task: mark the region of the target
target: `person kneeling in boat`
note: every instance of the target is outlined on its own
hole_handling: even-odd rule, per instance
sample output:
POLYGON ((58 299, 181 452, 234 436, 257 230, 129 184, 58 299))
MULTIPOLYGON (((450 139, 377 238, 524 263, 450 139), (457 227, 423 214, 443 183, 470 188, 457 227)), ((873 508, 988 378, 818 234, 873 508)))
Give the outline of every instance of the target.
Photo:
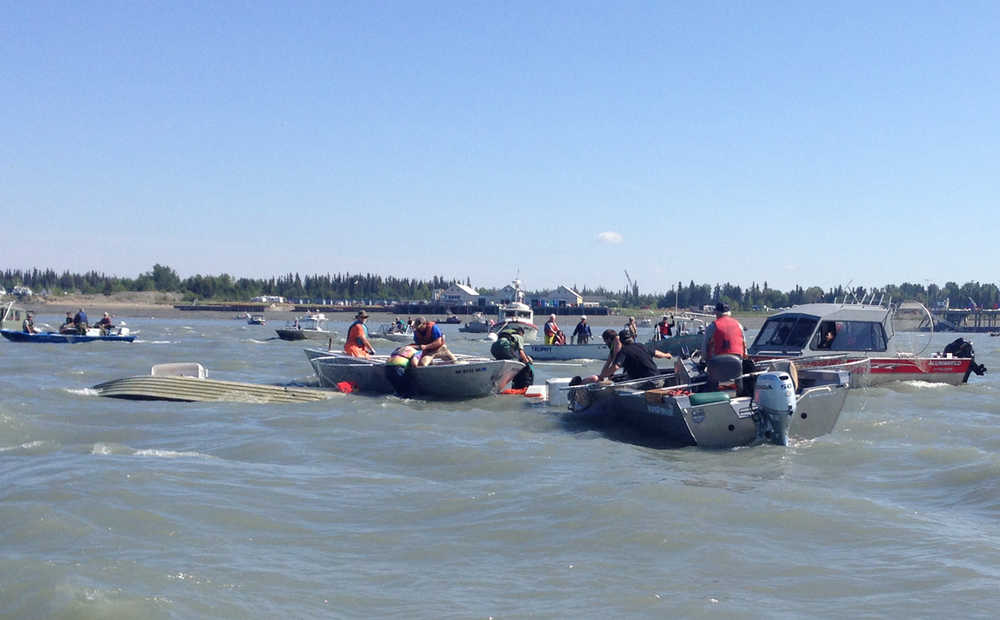
POLYGON ((407 344, 394 349, 385 364, 384 369, 385 377, 393 387, 396 395, 405 398, 412 397, 415 393, 412 377, 409 373, 409 369, 417 366, 421 355, 415 345, 407 344))
POLYGON ((532 363, 533 359, 524 350, 523 328, 516 327, 509 329, 505 329, 500 332, 497 339, 491 346, 491 353, 496 360, 517 360, 526 365, 512 378, 511 387, 518 390, 526 388, 533 384, 534 379, 532 363))
POLYGON ((111 318, 108 312, 104 312, 102 318, 94 326, 101 329, 102 335, 107 335, 111 330, 114 326, 112 323, 111 318))
POLYGON ((376 353, 368 338, 368 330, 365 322, 369 316, 366 311, 362 310, 357 313, 354 322, 350 325, 344 347, 344 352, 349 355, 354 357, 367 358, 376 353))
POLYGON ((420 366, 429 366, 436 357, 455 363, 458 359, 452 354, 445 344, 445 336, 433 321, 428 322, 424 317, 417 317, 413 322, 412 326, 414 338, 414 345, 421 351, 420 366))

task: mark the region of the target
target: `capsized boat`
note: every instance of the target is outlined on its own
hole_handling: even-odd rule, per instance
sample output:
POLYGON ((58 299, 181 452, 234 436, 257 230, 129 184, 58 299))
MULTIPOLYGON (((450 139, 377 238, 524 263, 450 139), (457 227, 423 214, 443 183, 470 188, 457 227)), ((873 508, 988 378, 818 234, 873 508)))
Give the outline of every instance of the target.
MULTIPOLYGON (((418 397, 449 399, 473 398, 495 393, 512 380, 525 364, 511 360, 497 360, 481 357, 457 355, 458 362, 435 362, 427 366, 408 369, 413 379, 413 389, 418 397)), ((320 349, 306 349, 305 352, 321 385, 325 387, 335 387, 342 382, 350 382, 361 392, 394 393, 393 387, 385 375, 385 363, 389 356, 376 356, 366 359, 320 349)))
POLYGON ((216 402, 220 401, 243 402, 267 402, 288 403, 317 401, 331 398, 339 393, 327 390, 208 379, 206 369, 198 362, 160 363, 151 367, 150 374, 117 379, 95 385, 92 389, 100 396, 133 400, 157 400, 191 402, 216 402))
POLYGON ((327 328, 327 317, 322 313, 314 313, 298 318, 281 328, 275 330, 280 339, 292 341, 303 340, 317 340, 328 341, 338 335, 336 331, 332 331, 327 328))
POLYGON ((514 299, 509 303, 498 308, 498 320, 490 329, 491 333, 498 334, 502 331, 516 327, 520 327, 525 341, 532 341, 537 337, 538 329, 533 322, 533 312, 530 306, 524 303, 524 294, 521 288, 519 280, 513 280, 514 299))
POLYGON ((773 362, 739 378, 736 384, 721 384, 719 391, 705 392, 692 391, 704 385, 706 378, 691 359, 676 361, 674 371, 651 378, 607 384, 589 384, 569 388, 569 408, 573 415, 604 425, 625 426, 639 431, 644 437, 653 438, 677 445, 696 445, 700 447, 722 449, 765 443, 787 445, 790 439, 810 439, 832 432, 841 413, 848 391, 849 371, 834 369, 797 369, 790 362, 773 362))
POLYGON ((135 341, 135 336, 130 334, 130 329, 122 324, 108 331, 92 327, 87 329, 85 334, 52 332, 43 332, 31 333, 5 329, 0 331, 0 335, 13 342, 56 343, 80 343, 97 341, 108 342, 131 342, 135 341))
POLYGON ((975 362, 974 352, 970 343, 956 341, 940 353, 929 356, 899 350, 896 346, 896 335, 893 325, 894 307, 871 303, 818 303, 795 306, 768 317, 748 351, 753 360, 794 359, 798 368, 819 367, 837 367, 852 370, 852 387, 881 385, 889 382, 914 380, 955 385, 966 383, 971 373, 984 374, 987 368, 975 362))

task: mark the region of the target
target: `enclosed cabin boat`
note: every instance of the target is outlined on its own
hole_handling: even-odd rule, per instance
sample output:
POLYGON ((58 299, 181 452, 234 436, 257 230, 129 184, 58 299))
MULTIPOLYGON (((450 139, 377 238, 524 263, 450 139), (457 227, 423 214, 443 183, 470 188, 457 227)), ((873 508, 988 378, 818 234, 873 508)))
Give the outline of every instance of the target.
POLYGON ((984 373, 986 369, 975 363, 971 345, 964 353, 968 357, 960 357, 950 353, 921 357, 915 353, 896 350, 893 323, 893 309, 879 305, 821 303, 797 306, 768 317, 747 353, 756 361, 784 358, 797 359, 799 367, 842 366, 852 371, 852 387, 863 385, 877 385, 893 381, 917 380, 956 385, 967 381, 970 372, 984 373))
POLYGON ((519 280, 514 280, 513 284, 515 292, 514 300, 498 309, 498 319, 495 325, 491 328, 491 332, 498 333, 508 328, 521 327, 525 340, 534 340, 537 335, 538 329, 533 322, 533 312, 530 306, 524 303, 524 295, 521 289, 519 280))

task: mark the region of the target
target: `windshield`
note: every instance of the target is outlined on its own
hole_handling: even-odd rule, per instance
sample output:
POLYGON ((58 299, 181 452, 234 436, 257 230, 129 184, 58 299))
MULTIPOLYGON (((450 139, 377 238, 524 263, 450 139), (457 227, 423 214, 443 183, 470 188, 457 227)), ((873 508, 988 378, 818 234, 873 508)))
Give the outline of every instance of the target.
POLYGON ((882 324, 877 322, 849 321, 824 321, 811 345, 812 349, 836 351, 887 351, 887 340, 882 324))
POLYGON ((771 318, 767 320, 754 342, 752 347, 765 347, 801 348, 805 347, 816 326, 818 318, 804 316, 785 316, 771 318))

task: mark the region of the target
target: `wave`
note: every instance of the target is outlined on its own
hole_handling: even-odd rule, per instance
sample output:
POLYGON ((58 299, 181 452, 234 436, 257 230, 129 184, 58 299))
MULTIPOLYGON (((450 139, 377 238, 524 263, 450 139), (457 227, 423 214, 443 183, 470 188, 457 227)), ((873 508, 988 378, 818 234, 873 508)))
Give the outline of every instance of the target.
POLYGON ((91 454, 104 456, 117 455, 144 457, 173 458, 188 458, 215 459, 218 458, 208 454, 193 451, 180 451, 160 449, 136 449, 120 444, 112 444, 99 442, 94 444, 91 450, 91 454))

